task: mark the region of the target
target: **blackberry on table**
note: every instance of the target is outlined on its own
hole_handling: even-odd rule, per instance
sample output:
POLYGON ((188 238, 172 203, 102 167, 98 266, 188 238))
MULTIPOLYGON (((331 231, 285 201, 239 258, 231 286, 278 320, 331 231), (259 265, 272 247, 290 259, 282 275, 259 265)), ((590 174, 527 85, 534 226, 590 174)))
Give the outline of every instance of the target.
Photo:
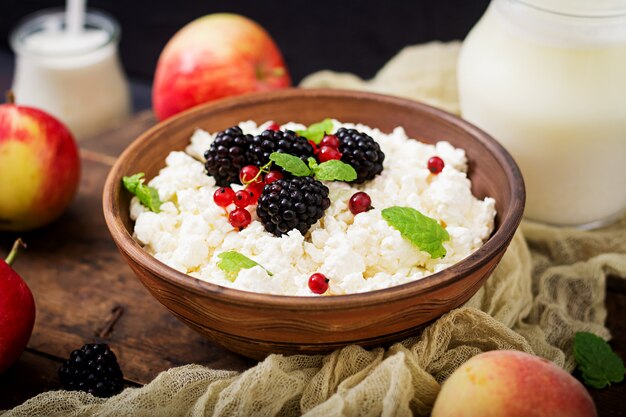
POLYGON ((64 388, 68 390, 79 391, 84 391, 98 397, 109 397, 120 392, 123 388, 123 374, 120 368, 115 355, 106 344, 86 344, 80 349, 72 351, 68 360, 62 365, 58 371, 58 375, 64 388))
POLYGON ((383 171, 383 163, 385 156, 381 150, 379 145, 373 138, 366 134, 353 129, 340 128, 335 134, 339 140, 339 150, 342 154, 341 161, 345 162, 353 167, 357 173, 357 178, 352 182, 360 184, 367 180, 371 180, 383 171))
POLYGON ((294 132, 289 130, 281 131, 266 130, 262 133, 252 138, 249 154, 249 160, 252 165, 258 166, 262 166, 268 163, 270 155, 274 152, 286 153, 300 158, 306 165, 309 157, 314 156, 314 149, 306 138, 299 136, 294 132))
POLYGON ((294 229, 298 229, 303 236, 309 229, 314 224, 324 215, 324 211, 331 205, 328 197, 329 189, 319 181, 309 177, 294 177, 292 178, 280 179, 270 184, 266 185, 258 201, 257 214, 267 231, 277 236, 283 235, 294 229))
POLYGON ((240 169, 248 164, 247 155, 252 138, 250 134, 244 134, 240 127, 233 126, 217 134, 209 149, 204 154, 206 160, 205 167, 208 175, 214 177, 218 186, 226 187, 232 183, 236 183, 240 184, 239 173, 240 169))

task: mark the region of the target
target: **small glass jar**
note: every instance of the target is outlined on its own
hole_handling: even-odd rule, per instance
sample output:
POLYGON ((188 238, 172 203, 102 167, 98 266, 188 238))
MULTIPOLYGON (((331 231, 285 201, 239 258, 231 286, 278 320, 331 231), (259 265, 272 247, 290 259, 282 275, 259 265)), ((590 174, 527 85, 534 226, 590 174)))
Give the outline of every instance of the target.
POLYGON ((34 14, 26 18, 11 34, 10 43, 16 55, 16 62, 13 89, 17 103, 42 109, 64 122, 79 140, 104 130, 130 114, 130 96, 127 82, 118 58, 119 26, 113 18, 101 12, 89 11, 85 17, 85 29, 74 36, 66 32, 65 14, 62 10, 53 9, 34 14))
POLYGON ((626 0, 492 0, 487 11, 465 40, 459 60, 458 81, 462 116, 491 134, 507 148, 521 168, 527 187, 527 202, 525 216, 529 219, 560 226, 592 228, 610 223, 622 217, 626 206, 626 0))

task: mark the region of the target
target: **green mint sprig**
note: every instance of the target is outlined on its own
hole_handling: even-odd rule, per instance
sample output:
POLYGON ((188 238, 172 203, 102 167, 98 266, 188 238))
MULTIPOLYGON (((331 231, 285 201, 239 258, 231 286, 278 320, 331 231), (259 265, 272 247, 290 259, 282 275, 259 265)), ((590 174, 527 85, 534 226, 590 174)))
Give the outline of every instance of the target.
POLYGON ((269 276, 273 276, 273 274, 255 261, 236 251, 227 251, 219 254, 218 257, 220 260, 216 265, 225 272, 227 279, 234 282, 241 269, 248 269, 256 266, 260 266, 267 272, 269 276))
POLYGON ((307 176, 311 174, 310 168, 299 158, 295 156, 285 153, 273 152, 270 156, 270 160, 288 172, 295 176, 307 176))
POLYGON ((296 131, 297 135, 304 137, 309 140, 313 141, 315 144, 319 144, 323 138, 327 133, 332 133, 333 129, 333 124, 332 120, 327 118, 320 122, 312 124, 305 130, 300 130, 296 131))
POLYGON ((355 180, 357 178, 357 174, 352 166, 339 160, 330 160, 318 165, 314 159, 310 157, 309 163, 315 176, 318 180, 333 181, 343 181, 347 182, 355 180), (311 166, 311 158, 316 165, 311 166))
POLYGON ((308 176, 313 175, 316 179, 326 181, 352 181, 357 178, 357 174, 352 166, 339 160, 332 160, 319 164, 311 156, 308 160, 308 166, 298 157, 285 153, 273 152, 270 156, 270 160, 288 172, 295 176, 308 176))
POLYGON ((423 214, 415 209, 408 207, 393 206, 382 210, 382 216, 387 222, 391 226, 399 231, 403 238, 408 240, 419 249, 430 254, 433 259, 442 258, 446 255, 446 250, 442 243, 450 239, 448 232, 440 225, 438 221, 423 214))
POLYGON ((122 181, 124 186, 128 191, 137 196, 140 202, 149 209, 155 213, 159 213, 162 202, 160 200, 157 190, 154 188, 144 184, 145 178, 143 178, 145 174, 143 173, 138 173, 131 176, 123 176, 122 181))
POLYGON ((601 389, 614 383, 622 382, 626 373, 623 361, 614 353, 609 345, 601 338, 591 333, 585 332, 576 332, 574 339, 573 352, 575 361, 578 365, 577 369, 581 371, 584 383, 589 386, 597 389, 601 389))

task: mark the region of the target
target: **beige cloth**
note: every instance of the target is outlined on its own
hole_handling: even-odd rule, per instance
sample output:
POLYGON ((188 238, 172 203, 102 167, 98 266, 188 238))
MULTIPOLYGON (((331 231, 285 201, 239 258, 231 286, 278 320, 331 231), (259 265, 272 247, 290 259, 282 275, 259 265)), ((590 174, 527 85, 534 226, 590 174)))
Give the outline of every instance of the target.
MULTIPOLYGON (((526 222, 516 235, 501 262, 487 282, 465 306, 446 314, 419 334, 386 350, 378 349, 369 351, 352 345, 326 356, 272 356, 243 373, 214 370, 198 365, 191 365, 170 369, 142 388, 131 388, 110 399, 98 399, 80 392, 47 392, 32 399, 2 416, 42 416, 47 415, 96 416, 134 415, 150 417, 167 416, 288 416, 304 414, 308 416, 404 416, 429 414, 442 381, 462 363, 477 353, 497 349, 517 349, 542 356, 571 371, 574 366, 571 351, 571 341, 575 331, 590 331, 608 339, 610 335, 605 326, 605 280, 608 273, 626 278, 626 219, 608 228, 591 232, 551 228, 526 222)), ((363 81, 350 74, 336 74, 326 71, 312 75, 302 82, 307 87, 356 88, 407 96, 457 112, 455 66, 459 43, 432 44, 407 48, 388 63, 372 81, 363 81)))

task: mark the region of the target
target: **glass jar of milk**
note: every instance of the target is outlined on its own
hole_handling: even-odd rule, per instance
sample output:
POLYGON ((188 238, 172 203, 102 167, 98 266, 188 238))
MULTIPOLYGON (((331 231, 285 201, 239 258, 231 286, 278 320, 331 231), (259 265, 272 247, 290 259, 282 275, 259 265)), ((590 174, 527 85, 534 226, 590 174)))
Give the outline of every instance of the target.
POLYGON ((462 116, 491 134, 507 148, 521 168, 527 186, 527 202, 525 216, 529 219, 556 225, 593 228, 615 221, 622 216, 626 207, 626 0, 492 0, 487 11, 465 40, 459 61, 458 78, 462 116))
POLYGON ((16 56, 16 62, 13 89, 17 103, 38 108, 50 113, 65 123, 79 140, 107 129, 114 123, 128 116, 130 112, 130 97, 127 83, 118 58, 117 48, 120 32, 118 24, 109 16, 99 12, 88 12, 85 17, 85 25, 77 34, 66 31, 65 14, 61 9, 36 14, 28 18, 12 32, 10 41, 16 56))

